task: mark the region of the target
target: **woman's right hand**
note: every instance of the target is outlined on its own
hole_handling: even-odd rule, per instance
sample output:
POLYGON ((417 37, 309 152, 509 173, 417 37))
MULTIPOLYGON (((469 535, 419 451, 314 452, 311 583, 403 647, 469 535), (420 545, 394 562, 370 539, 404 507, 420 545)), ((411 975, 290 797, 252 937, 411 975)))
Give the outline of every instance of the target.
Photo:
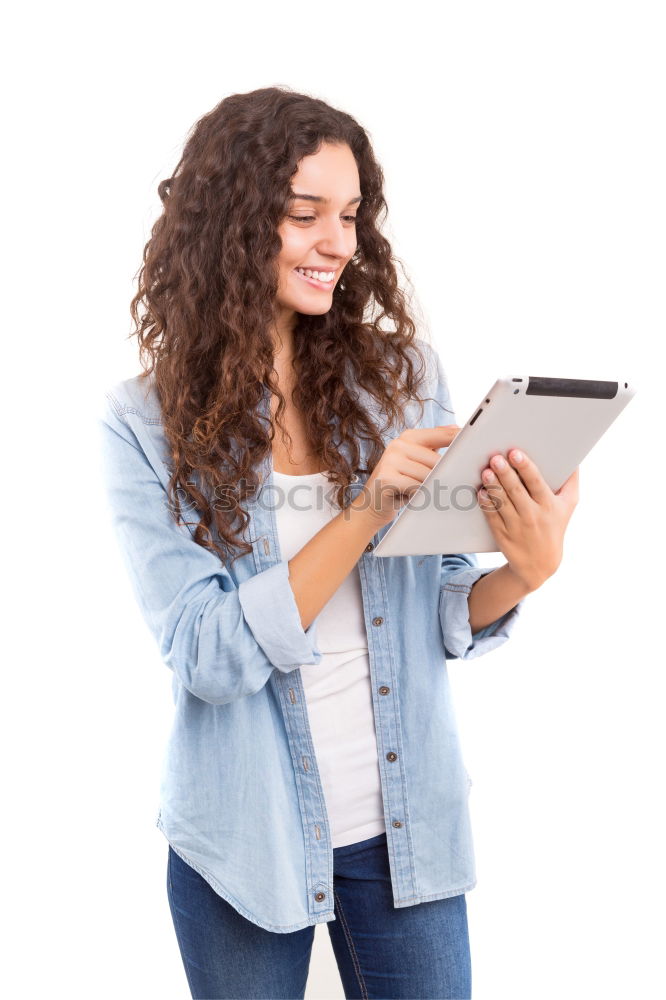
POLYGON ((441 457, 436 450, 449 446, 461 428, 457 425, 443 425, 430 428, 409 428, 388 443, 378 463, 354 503, 366 511, 367 516, 380 527, 390 522, 409 500, 441 457))

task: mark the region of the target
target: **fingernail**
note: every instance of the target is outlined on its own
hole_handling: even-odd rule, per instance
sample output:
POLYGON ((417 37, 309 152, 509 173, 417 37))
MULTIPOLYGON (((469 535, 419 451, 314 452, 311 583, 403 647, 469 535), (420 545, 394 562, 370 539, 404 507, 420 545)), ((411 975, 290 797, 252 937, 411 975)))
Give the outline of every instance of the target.
POLYGON ((515 463, 520 463, 523 459, 523 455, 519 450, 515 450, 512 454, 513 459, 515 463))
POLYGON ((492 461, 492 465, 493 465, 495 469, 500 470, 504 469, 506 465, 505 459, 501 456, 495 456, 492 461))

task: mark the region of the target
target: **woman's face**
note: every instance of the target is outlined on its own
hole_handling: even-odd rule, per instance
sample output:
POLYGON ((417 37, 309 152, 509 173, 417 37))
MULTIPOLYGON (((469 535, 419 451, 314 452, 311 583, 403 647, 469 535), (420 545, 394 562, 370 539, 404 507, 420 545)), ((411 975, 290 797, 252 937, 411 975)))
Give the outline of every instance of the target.
POLYGON ((361 198, 359 174, 353 153, 347 145, 334 145, 326 143, 317 153, 302 159, 290 185, 294 193, 288 213, 277 230, 283 243, 278 257, 279 281, 276 302, 277 310, 283 323, 297 312, 308 314, 323 314, 331 308, 333 290, 340 278, 342 271, 355 252, 357 245, 355 218, 361 198), (306 275, 305 271, 318 271, 318 278, 306 275))

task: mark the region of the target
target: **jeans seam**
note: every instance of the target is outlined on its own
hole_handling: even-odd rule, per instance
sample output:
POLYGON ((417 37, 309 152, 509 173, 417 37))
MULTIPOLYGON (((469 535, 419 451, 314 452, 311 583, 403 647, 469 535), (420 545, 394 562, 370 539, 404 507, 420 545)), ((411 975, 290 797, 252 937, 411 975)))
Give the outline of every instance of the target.
POLYGON ((367 1000, 368 996, 367 990, 361 972, 360 965, 353 943, 350 931, 344 915, 340 899, 334 888, 334 899, 337 904, 344 935, 347 943, 363 998, 367 1000))
POLYGON ((177 917, 177 908, 173 893, 173 889, 171 879, 171 853, 169 851, 167 867, 169 889, 173 905, 172 912, 172 916, 182 960, 183 967, 191 994, 194 998, 195 990, 193 982, 191 981, 187 963, 180 947, 179 931, 180 923, 177 917))

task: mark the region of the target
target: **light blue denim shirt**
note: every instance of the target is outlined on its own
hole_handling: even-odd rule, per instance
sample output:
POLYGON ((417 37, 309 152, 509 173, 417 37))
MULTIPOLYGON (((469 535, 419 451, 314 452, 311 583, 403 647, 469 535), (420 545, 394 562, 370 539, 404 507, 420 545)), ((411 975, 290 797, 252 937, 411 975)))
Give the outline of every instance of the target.
MULTIPOLYGON (((253 551, 228 564, 192 540, 193 528, 176 524, 167 499, 170 459, 153 380, 136 377, 116 383, 104 395, 98 418, 104 479, 111 519, 136 600, 171 675, 175 712, 162 769, 157 825, 177 853, 247 919, 272 932, 290 932, 334 918, 332 840, 299 666, 321 662, 316 619, 304 631, 279 546, 275 512, 279 491, 273 482, 271 457, 262 465, 258 495, 243 504, 252 517, 244 536, 253 551)), ((479 568, 475 554, 375 558, 371 552, 388 526, 381 527, 358 560, 368 645, 373 705, 394 907, 403 907, 464 893, 477 884, 468 802, 471 780, 463 762, 446 664, 447 658, 474 659, 507 640, 523 602, 473 636, 469 628, 467 599, 474 581, 494 568, 479 568)), ((428 360, 428 381, 420 391, 432 397, 419 421, 418 403, 407 406, 404 427, 455 423, 442 365, 436 351, 420 338, 417 342, 428 360)), ((367 479, 367 442, 361 440, 361 461, 348 495, 354 497, 367 479)), ((357 388, 358 395, 372 411, 377 405, 357 388)), ((400 432, 399 427, 384 434, 385 443, 400 432)), ((196 523, 198 514, 188 509, 185 519, 196 523)), ((268 389, 261 406, 269 414, 268 389)))

